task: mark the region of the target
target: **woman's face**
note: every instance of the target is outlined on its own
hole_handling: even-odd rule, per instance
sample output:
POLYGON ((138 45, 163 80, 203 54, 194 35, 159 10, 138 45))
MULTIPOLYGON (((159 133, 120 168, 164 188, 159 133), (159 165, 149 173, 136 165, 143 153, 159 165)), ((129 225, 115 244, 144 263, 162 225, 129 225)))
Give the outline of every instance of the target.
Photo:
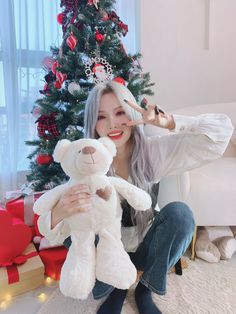
POLYGON ((104 94, 101 98, 96 127, 96 132, 98 133, 99 137, 106 136, 113 140, 117 148, 127 144, 131 136, 131 131, 132 127, 125 125, 129 120, 123 108, 120 104, 116 96, 112 93, 107 93, 109 94, 104 94))

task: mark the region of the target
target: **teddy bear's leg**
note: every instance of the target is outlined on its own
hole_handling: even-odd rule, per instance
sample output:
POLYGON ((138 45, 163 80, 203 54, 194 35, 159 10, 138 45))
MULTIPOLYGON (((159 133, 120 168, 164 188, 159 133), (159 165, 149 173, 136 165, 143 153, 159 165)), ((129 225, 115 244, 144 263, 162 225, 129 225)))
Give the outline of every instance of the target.
POLYGON ((236 251, 236 240, 234 237, 226 236, 224 237, 223 237, 214 241, 214 243, 217 247, 220 252, 221 256, 221 259, 226 260, 226 259, 230 259, 232 256, 236 251))
POLYGON ((99 241, 97 247, 96 273, 97 279, 120 289, 128 289, 136 280, 137 276, 137 272, 135 267, 131 261, 128 254, 127 254, 119 237, 110 231, 103 229, 99 233, 99 241))
POLYGON ((212 263, 217 262, 219 262, 220 258, 220 253, 217 247, 210 241, 207 230, 204 228, 198 228, 196 244, 195 243, 196 256, 202 259, 212 263))
POLYGON ((95 283, 95 247, 94 242, 95 236, 93 232, 77 232, 71 234, 72 243, 70 247, 64 264, 61 271, 60 284, 60 289, 63 294, 70 297, 78 299, 86 299, 92 290, 95 283))

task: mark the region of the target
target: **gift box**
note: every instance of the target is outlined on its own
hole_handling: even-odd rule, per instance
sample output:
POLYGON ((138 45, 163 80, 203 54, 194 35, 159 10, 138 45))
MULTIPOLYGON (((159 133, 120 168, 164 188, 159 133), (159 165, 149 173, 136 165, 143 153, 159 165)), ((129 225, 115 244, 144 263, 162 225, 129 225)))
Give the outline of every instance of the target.
POLYGON ((61 247, 58 247, 42 250, 38 253, 41 258, 45 267, 45 275, 49 276, 55 280, 59 280, 60 278, 61 269, 65 260, 67 255, 68 249, 63 246, 59 246, 61 247))
POLYGON ((5 300, 8 295, 13 296, 21 294, 36 288, 44 284, 44 266, 32 242, 24 251, 20 257, 22 263, 22 259, 26 259, 24 263, 19 265, 14 264, 10 266, 0 267, 0 300, 5 300))
POLYGON ((34 215, 33 208, 34 202, 45 192, 41 192, 33 193, 29 195, 23 195, 21 191, 10 191, 12 192, 7 192, 6 197, 6 209, 10 212, 12 216, 20 219, 26 224, 29 226, 33 226, 34 215))

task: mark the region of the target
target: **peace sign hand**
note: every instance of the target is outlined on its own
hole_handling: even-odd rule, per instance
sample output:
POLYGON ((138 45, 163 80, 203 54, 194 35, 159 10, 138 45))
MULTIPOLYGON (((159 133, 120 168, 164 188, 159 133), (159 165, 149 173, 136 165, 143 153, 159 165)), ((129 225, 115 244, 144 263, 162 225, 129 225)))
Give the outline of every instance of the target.
POLYGON ((158 127, 165 128, 170 130, 175 128, 175 123, 174 119, 172 115, 165 112, 156 105, 151 105, 147 103, 146 99, 145 99, 141 102, 145 103, 144 108, 128 100, 124 99, 125 102, 131 107, 142 114, 142 118, 141 120, 129 121, 126 126, 132 126, 140 124, 150 124, 158 127))

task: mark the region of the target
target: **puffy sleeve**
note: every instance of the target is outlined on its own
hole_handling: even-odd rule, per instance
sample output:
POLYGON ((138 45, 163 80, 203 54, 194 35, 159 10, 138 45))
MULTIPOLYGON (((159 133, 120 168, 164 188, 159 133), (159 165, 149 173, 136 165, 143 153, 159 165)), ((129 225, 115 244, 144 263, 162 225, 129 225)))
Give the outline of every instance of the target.
POLYGON ((59 244, 63 244, 64 240, 70 235, 70 230, 69 226, 65 220, 60 222, 52 229, 51 228, 51 211, 49 211, 39 216, 38 223, 38 227, 41 234, 47 238, 49 242, 53 245, 59 244))
POLYGON ((151 159, 153 164, 155 176, 154 180, 157 182, 163 177, 180 173, 201 166, 222 156, 228 144, 234 129, 228 116, 224 114, 204 114, 194 117, 174 115, 174 119, 176 124, 175 130, 169 134, 159 137, 153 137, 149 138, 151 159))

